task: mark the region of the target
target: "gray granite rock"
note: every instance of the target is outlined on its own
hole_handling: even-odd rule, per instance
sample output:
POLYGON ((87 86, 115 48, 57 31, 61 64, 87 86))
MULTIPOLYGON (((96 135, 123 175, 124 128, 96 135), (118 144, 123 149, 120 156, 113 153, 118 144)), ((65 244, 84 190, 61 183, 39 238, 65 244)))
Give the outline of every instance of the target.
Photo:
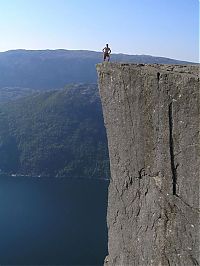
POLYGON ((105 261, 105 265, 139 266, 152 265, 199 265, 199 151, 199 124, 200 120, 199 109, 199 89, 198 66, 126 64, 107 63, 97 65, 99 81, 99 88, 103 107, 104 119, 108 137, 111 172, 111 180, 109 189, 108 212, 107 216, 109 244, 109 255, 105 261))

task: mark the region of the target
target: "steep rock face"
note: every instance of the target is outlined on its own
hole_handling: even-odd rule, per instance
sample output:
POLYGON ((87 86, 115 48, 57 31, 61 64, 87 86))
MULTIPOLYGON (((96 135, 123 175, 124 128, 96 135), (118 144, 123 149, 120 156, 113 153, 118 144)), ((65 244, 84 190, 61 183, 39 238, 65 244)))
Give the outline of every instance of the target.
POLYGON ((109 255, 105 260, 105 265, 120 265, 124 266, 131 265, 199 265, 199 161, 199 89, 198 66, 124 64, 104 63, 97 65, 99 86, 108 138, 111 170, 111 180, 109 190, 109 198, 107 220, 109 233, 109 255))

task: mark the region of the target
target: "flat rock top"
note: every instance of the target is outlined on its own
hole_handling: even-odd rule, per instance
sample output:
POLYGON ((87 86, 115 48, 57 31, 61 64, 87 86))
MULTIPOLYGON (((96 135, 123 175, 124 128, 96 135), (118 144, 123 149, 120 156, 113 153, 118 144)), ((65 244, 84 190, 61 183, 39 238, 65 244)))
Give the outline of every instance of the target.
POLYGON ((97 69, 98 72, 102 72, 106 73, 111 72, 115 70, 133 70, 135 69, 147 72, 155 72, 170 73, 168 72, 179 74, 184 74, 191 75, 197 77, 199 76, 199 65, 177 65, 157 64, 143 64, 123 63, 118 63, 104 62, 96 65, 97 69))

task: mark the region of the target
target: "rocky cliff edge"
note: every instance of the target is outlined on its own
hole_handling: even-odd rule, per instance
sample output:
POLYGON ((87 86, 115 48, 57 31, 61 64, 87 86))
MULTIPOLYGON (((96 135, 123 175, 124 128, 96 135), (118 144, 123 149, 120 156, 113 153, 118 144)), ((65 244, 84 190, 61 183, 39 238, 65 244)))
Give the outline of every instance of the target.
POLYGON ((200 120, 199 109, 199 87, 198 66, 126 64, 107 63, 97 65, 99 81, 99 87, 108 139, 111 170, 111 180, 109 189, 108 212, 107 216, 109 244, 108 242, 109 255, 105 260, 105 265, 141 265, 199 265, 199 134, 199 124, 200 120))

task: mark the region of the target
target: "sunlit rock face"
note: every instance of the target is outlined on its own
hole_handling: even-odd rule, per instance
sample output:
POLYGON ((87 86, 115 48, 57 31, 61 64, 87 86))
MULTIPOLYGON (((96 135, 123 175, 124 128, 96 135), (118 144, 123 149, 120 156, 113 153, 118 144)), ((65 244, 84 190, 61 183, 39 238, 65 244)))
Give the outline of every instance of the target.
POLYGON ((200 117, 198 66, 127 64, 104 63, 97 65, 99 81, 99 87, 103 109, 104 119, 108 137, 111 173, 107 219, 109 234, 109 254, 105 261, 105 265, 120 265, 124 266, 131 265, 140 266, 151 265, 199 265, 199 229, 198 225, 199 213, 199 132, 200 117))

